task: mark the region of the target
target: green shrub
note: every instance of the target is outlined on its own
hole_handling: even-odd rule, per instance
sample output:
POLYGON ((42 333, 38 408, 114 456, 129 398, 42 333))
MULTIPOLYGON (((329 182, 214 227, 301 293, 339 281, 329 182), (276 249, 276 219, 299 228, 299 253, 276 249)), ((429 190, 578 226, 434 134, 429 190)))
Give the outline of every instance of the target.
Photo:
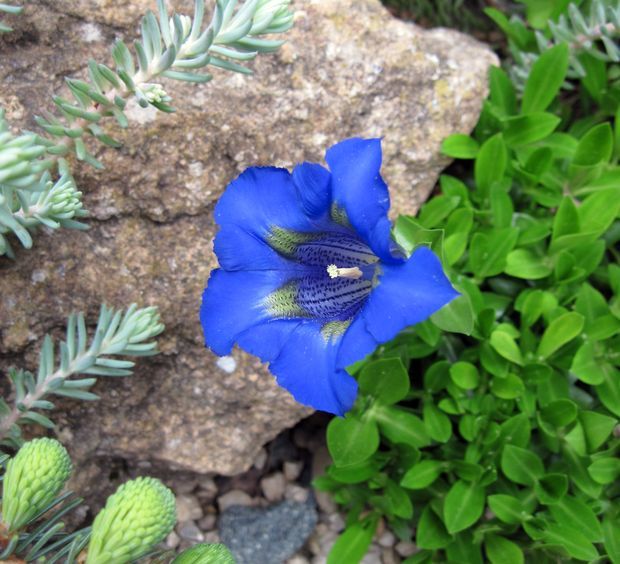
POLYGON ((462 179, 447 175, 440 178, 440 193, 423 206, 416 218, 400 217, 394 231, 395 240, 408 251, 421 244, 431 245, 441 256, 462 296, 355 367, 362 396, 347 417, 332 419, 326 435, 334 464, 314 483, 347 509, 347 528, 334 546, 328 562, 357 562, 362 558, 382 517, 400 538, 414 541, 419 550, 406 564, 426 562, 492 563, 620 560, 620 307, 620 268, 618 264, 620 232, 620 129, 618 64, 601 56, 585 75, 571 80, 569 74, 577 46, 570 42, 554 41, 534 60, 520 95, 506 72, 494 67, 490 74, 490 93, 473 136, 453 135, 444 141, 443 153, 464 160, 455 167, 462 179))

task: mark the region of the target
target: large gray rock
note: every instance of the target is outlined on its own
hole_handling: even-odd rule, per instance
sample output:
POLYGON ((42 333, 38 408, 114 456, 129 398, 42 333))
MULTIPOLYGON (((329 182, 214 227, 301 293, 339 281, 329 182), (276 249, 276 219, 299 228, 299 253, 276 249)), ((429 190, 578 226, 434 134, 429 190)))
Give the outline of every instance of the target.
MULTIPOLYGON (((348 136, 382 136, 385 156, 384 175, 392 189, 393 211, 412 213, 428 195, 447 160, 438 155, 441 139, 454 132, 468 132, 475 124, 486 90, 487 68, 497 60, 487 48, 460 33, 443 29, 428 31, 392 18, 377 0, 296 0, 296 23, 280 53, 257 60, 253 78, 215 71, 215 81, 205 86, 165 83, 179 112, 171 116, 134 107, 130 129, 117 133, 125 143, 121 150, 99 149, 97 154, 107 167, 101 173, 79 164, 73 166, 92 216, 88 233, 66 231, 39 234, 32 251, 19 251, 16 262, 0 258, 0 368, 16 363, 33 369, 42 334, 62 329, 67 313, 85 309, 93 322, 101 301, 121 307, 132 302, 159 305, 167 330, 159 339, 162 355, 139 362, 134 378, 99 382, 96 389, 103 399, 94 405, 67 401, 55 415, 62 435, 85 482, 98 477, 96 461, 110 458, 152 462, 198 472, 239 473, 249 466, 263 444, 310 412, 279 388, 258 360, 236 351, 232 361, 221 363, 204 348, 197 314, 202 291, 215 260, 212 250, 214 203, 228 182, 248 166, 259 164, 291 165, 304 160, 321 161, 325 148, 348 136)), ((31 127, 33 115, 49 105, 50 94, 62 90, 64 75, 81 76, 89 56, 110 64, 109 46, 117 35, 130 40, 136 35, 138 17, 155 0, 137 0, 121 5, 105 0, 27 1, 25 15, 12 21, 17 31, 0 39, 0 100, 13 124, 31 127)), ((176 4, 189 13, 189 1, 176 4)))

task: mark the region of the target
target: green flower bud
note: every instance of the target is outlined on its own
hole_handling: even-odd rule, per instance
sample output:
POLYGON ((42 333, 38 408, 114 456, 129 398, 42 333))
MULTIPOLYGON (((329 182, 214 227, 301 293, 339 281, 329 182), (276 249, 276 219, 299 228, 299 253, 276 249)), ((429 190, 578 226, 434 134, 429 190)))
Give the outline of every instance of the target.
POLYGON ((185 551, 175 558, 172 564, 235 564, 235 560, 226 546, 222 544, 198 544, 185 551))
POLYGON ((123 564, 139 558, 150 550, 170 533, 176 522, 176 509, 174 494, 158 480, 148 477, 141 477, 127 482, 119 487, 115 493, 108 498, 104 509, 100 511, 94 521, 88 549, 87 564, 123 564))
POLYGON ((39 438, 26 443, 8 463, 3 481, 2 514, 2 521, 9 531, 16 531, 27 524, 50 504, 63 488, 71 473, 72 467, 70 458, 65 448, 57 440, 46 438, 39 438))

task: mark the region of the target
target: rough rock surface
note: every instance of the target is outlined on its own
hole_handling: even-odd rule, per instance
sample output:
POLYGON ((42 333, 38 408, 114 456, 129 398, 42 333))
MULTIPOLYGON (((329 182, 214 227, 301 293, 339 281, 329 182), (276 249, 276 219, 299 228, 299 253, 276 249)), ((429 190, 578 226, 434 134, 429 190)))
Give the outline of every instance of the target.
MULTIPOLYGON (((309 413, 278 388, 258 360, 236 351, 234 361, 220 362, 203 347, 197 311, 203 287, 216 262, 212 251, 214 203, 226 184, 250 164, 291 165, 302 160, 320 161, 327 146, 349 136, 383 136, 385 178, 391 187, 394 212, 413 212, 429 192, 446 161, 437 154, 441 139, 451 133, 469 131, 475 124, 486 89, 487 67, 497 61, 491 52, 471 38, 450 30, 425 31, 391 17, 377 0, 296 0, 296 23, 280 53, 259 57, 253 78, 215 71, 215 81, 205 86, 165 83, 179 112, 170 116, 133 106, 129 130, 117 133, 125 143, 121 150, 101 149, 97 154, 107 167, 102 173, 77 164, 74 169, 92 219, 87 233, 64 231, 36 236, 34 250, 20 251, 15 262, 0 258, 0 371, 12 363, 35 368, 40 336, 49 330, 60 332, 68 312, 85 309, 94 323, 100 301, 120 307, 134 302, 159 305, 167 330, 159 339, 162 355, 139 362, 134 378, 99 382, 96 389, 103 399, 95 405, 66 401, 54 418, 77 466, 82 495, 98 476, 97 462, 109 459, 162 464, 199 472, 238 473, 248 467, 264 443, 309 413)), ((32 127, 32 116, 49 105, 50 94, 63 90, 63 76, 81 76, 89 57, 110 64, 109 47, 116 36, 131 40, 137 33, 138 16, 155 0, 136 0, 120 5, 109 0, 31 0, 23 16, 10 19, 16 31, 0 38, 0 102, 13 126, 32 127)), ((174 2, 178 10, 190 13, 190 1, 174 2)))

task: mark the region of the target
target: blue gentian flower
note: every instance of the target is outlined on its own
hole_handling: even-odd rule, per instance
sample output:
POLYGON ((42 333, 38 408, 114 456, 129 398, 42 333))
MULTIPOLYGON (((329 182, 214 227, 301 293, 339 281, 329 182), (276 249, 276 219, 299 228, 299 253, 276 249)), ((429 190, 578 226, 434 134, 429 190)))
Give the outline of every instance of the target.
POLYGON ((234 343, 268 363, 278 382, 300 402, 316 409, 342 415, 354 404, 358 384, 344 369, 372 352, 378 345, 394 338, 403 328, 421 322, 458 295, 449 282, 436 255, 426 247, 418 247, 407 259, 391 239, 388 189, 380 175, 382 155, 379 139, 355 139, 339 142, 325 153, 329 170, 313 162, 300 164, 291 172, 277 168, 249 168, 228 186, 215 208, 215 220, 221 226, 213 244, 221 267, 212 272, 203 297, 200 315, 207 346, 218 355, 228 355, 234 343))

